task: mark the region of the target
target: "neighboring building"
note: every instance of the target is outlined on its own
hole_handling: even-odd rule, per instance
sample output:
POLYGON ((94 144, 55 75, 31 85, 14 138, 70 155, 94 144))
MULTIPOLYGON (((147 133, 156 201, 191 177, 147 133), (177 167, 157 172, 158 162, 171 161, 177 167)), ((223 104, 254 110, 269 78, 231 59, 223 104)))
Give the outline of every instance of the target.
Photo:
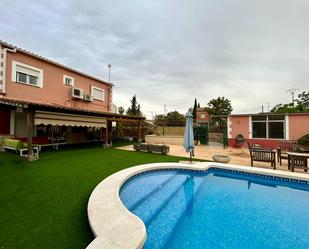
POLYGON ((196 124, 199 126, 204 126, 208 125, 209 127, 210 116, 205 107, 201 108, 197 108, 196 113, 196 124))
POLYGON ((9 44, 1 41, 0 42, 0 135, 5 136, 11 136, 24 139, 33 135, 33 141, 36 143, 57 143, 55 142, 68 143, 98 141, 104 140, 108 143, 108 131, 112 121, 118 121, 139 122, 145 118, 137 118, 116 114, 115 108, 112 102, 112 84, 108 82, 76 70, 9 44), (30 130, 29 126, 34 128, 30 130))
MULTIPOLYGON (((228 146, 235 146, 235 137, 240 134, 243 135, 246 141, 252 144, 256 143, 268 148, 275 148, 283 142, 294 142, 304 135, 309 133, 309 113, 262 113, 258 114, 239 114, 229 115, 227 119, 228 127, 228 146)), ((247 146, 247 144, 243 142, 242 146, 247 146)))

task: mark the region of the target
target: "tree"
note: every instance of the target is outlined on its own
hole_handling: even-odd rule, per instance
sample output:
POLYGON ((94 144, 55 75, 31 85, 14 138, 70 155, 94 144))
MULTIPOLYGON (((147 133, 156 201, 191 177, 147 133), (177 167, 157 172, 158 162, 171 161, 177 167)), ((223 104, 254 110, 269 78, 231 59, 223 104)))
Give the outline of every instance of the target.
POLYGON ((270 112, 285 113, 304 112, 308 112, 309 110, 309 92, 305 92, 305 91, 300 94, 299 94, 297 99, 295 100, 296 104, 297 105, 293 105, 293 103, 279 104, 278 104, 270 110, 272 111, 270 112))
POLYGON ((132 116, 142 116, 142 114, 140 108, 140 104, 138 104, 136 97, 136 95, 134 95, 131 101, 131 108, 130 106, 126 112, 127 115, 132 116))
POLYGON ((309 106, 309 92, 307 92, 303 91, 302 93, 298 95, 298 99, 296 100, 298 105, 302 105, 306 112, 307 110, 308 112, 309 106))
POLYGON ((184 126, 185 124, 186 119, 185 116, 176 111, 171 112, 167 113, 167 115, 159 114, 161 115, 156 115, 154 120, 154 124, 158 126, 184 126))
POLYGON ((287 103, 289 104, 278 104, 271 109, 271 112, 283 113, 287 113, 302 112, 302 107, 298 105, 294 106, 293 105, 292 103, 287 103))
POLYGON ((208 109, 209 114, 214 115, 227 115, 231 113, 233 109, 231 105, 231 101, 227 99, 224 97, 218 97, 217 99, 213 99, 209 101, 207 111, 208 109))
POLYGON ((195 124, 196 118, 197 105, 197 101, 195 97, 194 102, 194 104, 192 112, 193 117, 193 121, 195 124))
POLYGON ((119 114, 123 115, 125 111, 123 107, 121 105, 118 109, 119 114))
POLYGON ((165 126, 166 124, 166 116, 162 114, 158 114, 160 115, 156 115, 154 119, 154 124, 157 126, 165 126))
POLYGON ((194 104, 193 111, 192 115, 193 113, 193 117, 194 123, 196 121, 196 117, 197 107, 197 100, 195 97, 194 104))
POLYGON ((167 120, 166 125, 169 126, 184 126, 186 121, 186 119, 184 115, 179 113, 180 112, 174 111, 172 112, 167 113, 166 118, 166 122, 167 120))

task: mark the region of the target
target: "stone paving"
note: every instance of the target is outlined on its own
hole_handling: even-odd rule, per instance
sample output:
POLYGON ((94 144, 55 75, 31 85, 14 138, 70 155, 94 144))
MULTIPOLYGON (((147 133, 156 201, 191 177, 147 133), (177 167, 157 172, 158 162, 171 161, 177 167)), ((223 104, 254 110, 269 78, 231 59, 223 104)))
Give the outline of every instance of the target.
MULTIPOLYGON (((228 147, 224 149, 222 146, 215 146, 199 145, 195 147, 195 159, 199 159, 208 160, 212 161, 212 155, 218 154, 222 154, 229 155, 231 159, 230 163, 238 165, 249 166, 251 165, 250 160, 250 156, 249 152, 247 148, 234 148, 228 147)), ((185 157, 190 156, 184 149, 182 145, 168 145, 170 149, 169 155, 185 157)), ((288 171, 287 160, 282 160, 282 166, 279 165, 279 163, 276 163, 276 169, 288 171)), ((255 167, 267 168, 271 168, 270 163, 260 162, 254 162, 255 167)), ((133 144, 128 146, 119 147, 119 149, 129 150, 133 150, 133 144)), ((296 169, 294 170, 301 173, 305 172, 300 169, 296 169)))

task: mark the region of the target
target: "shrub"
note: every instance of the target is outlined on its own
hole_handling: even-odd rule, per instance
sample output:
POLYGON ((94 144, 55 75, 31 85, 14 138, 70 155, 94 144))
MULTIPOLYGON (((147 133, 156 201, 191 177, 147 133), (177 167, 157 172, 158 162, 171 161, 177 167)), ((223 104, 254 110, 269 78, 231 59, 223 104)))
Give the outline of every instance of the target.
POLYGON ((309 146, 309 134, 307 134, 298 139, 298 141, 297 141, 299 145, 305 146, 309 146))

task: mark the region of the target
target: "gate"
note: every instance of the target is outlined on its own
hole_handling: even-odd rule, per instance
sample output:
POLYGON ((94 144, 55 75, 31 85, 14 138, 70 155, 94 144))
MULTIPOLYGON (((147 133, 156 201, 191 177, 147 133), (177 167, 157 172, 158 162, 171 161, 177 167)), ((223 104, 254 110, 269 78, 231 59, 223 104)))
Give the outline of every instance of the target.
POLYGON ((195 140, 199 140, 200 142, 200 144, 204 145, 208 144, 209 140, 208 131, 208 126, 198 126, 194 127, 194 136, 195 140))
POLYGON ((226 118, 215 118, 217 119, 213 119, 211 123, 210 121, 209 134, 209 142, 212 143, 220 145, 218 144, 220 144, 225 148, 227 147, 228 143, 227 124, 226 118))

